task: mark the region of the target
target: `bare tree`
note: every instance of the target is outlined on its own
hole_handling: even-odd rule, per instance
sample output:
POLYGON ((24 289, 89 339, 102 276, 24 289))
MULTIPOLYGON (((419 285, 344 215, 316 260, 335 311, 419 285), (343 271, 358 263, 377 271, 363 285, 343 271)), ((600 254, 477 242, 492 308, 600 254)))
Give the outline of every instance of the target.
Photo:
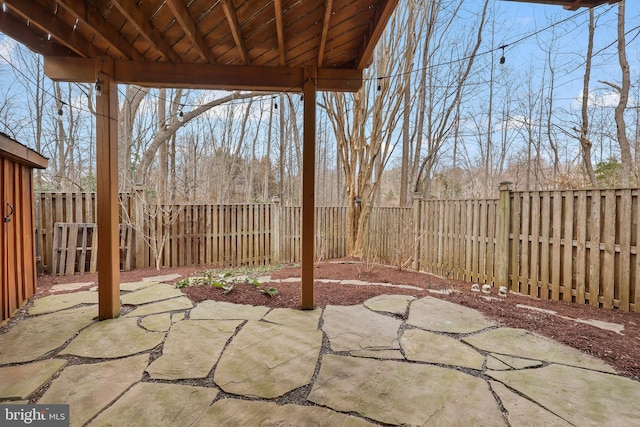
POLYGON ((635 185, 637 178, 633 165, 633 161, 630 146, 626 132, 626 126, 624 114, 628 103, 630 84, 630 69, 626 54, 625 19, 625 0, 621 0, 618 4, 617 42, 618 57, 622 75, 622 83, 619 85, 606 81, 601 81, 601 83, 608 85, 617 91, 619 95, 619 101, 615 109, 614 115, 617 128, 617 138, 620 149, 622 172, 622 185, 626 186, 635 185))
POLYGON ((588 43, 585 61, 585 71, 583 79, 581 114, 581 124, 580 129, 573 128, 580 133, 578 137, 580 144, 583 164, 586 172, 593 187, 597 187, 597 179, 593 167, 591 156, 592 143, 589 136, 589 118, 588 114, 589 94, 589 88, 591 72, 591 66, 592 62, 595 27, 594 11, 591 8, 589 12, 588 43))

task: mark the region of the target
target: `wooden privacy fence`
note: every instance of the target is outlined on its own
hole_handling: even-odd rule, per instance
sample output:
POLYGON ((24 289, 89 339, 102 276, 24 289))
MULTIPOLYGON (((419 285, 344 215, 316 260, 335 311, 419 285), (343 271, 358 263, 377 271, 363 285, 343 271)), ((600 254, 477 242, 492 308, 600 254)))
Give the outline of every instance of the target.
MULTIPOLYGON (((225 266, 259 265, 300 262, 301 226, 301 208, 282 206, 278 203, 264 204, 196 205, 156 205, 146 203, 143 191, 120 194, 121 250, 121 269, 140 268, 159 265, 165 267, 208 265, 225 266)), ((95 230, 96 208, 95 193, 36 193, 36 237, 37 251, 41 258, 40 271, 51 274, 69 274, 95 272, 97 256, 96 248, 97 234, 95 230)), ((346 207, 316 207, 316 250, 318 258, 336 258, 346 256, 346 207)))
MULTIPOLYGON (((470 282, 490 283, 538 298, 560 300, 630 311, 640 312, 640 189, 579 190, 515 192, 505 183, 501 188, 499 199, 481 200, 414 200, 413 208, 374 208, 369 217, 364 254, 384 262, 470 282)), ((132 267, 163 266, 211 265, 230 266, 300 262, 301 208, 269 204, 152 206, 144 203, 144 198, 138 193, 121 195, 121 222, 129 225, 131 231, 127 240, 129 261, 132 267)), ((36 193, 36 246, 45 272, 53 272, 54 232, 56 222, 95 224, 95 195, 91 193, 36 193)), ((316 258, 346 257, 347 213, 346 207, 318 207, 316 213, 316 258)), ((60 258, 55 262, 60 270, 60 258)))
MULTIPOLYGON (((471 282, 490 283, 541 299, 552 299, 640 313, 640 189, 581 190, 512 192, 510 184, 501 184, 500 199, 484 200, 419 200, 405 212, 412 212, 413 232, 404 236, 404 245, 414 253, 412 265, 414 269, 471 282)), ((390 245, 381 245, 377 236, 371 249, 383 262, 396 263, 397 249, 390 245)), ((372 215, 369 231, 370 235, 383 235, 388 231, 391 218, 377 219, 372 215)), ((387 214, 402 223, 408 220, 392 210, 387 214)))

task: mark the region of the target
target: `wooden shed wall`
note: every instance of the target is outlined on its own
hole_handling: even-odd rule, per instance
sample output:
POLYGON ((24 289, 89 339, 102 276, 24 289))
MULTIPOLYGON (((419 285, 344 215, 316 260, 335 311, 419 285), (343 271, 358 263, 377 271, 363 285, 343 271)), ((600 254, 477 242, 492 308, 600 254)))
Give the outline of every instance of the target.
POLYGON ((19 309, 36 290, 36 265, 34 240, 33 181, 33 168, 19 162, 0 153, 0 283, 0 322, 9 318, 19 309), (8 217, 9 221, 5 220, 11 211, 9 204, 13 207, 13 214, 8 217))

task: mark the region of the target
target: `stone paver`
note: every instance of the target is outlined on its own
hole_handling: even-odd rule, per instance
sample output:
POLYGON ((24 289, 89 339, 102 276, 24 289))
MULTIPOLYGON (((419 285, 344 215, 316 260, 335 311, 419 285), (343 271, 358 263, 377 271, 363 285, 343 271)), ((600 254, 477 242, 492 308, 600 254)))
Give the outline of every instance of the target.
POLYGON ((144 316, 152 314, 164 313, 177 310, 184 310, 192 308, 193 304, 190 299, 184 296, 173 298, 154 303, 146 304, 138 307, 125 315, 125 317, 135 317, 144 316))
POLYGON ((462 334, 474 332, 497 325, 496 323, 486 318, 478 311, 446 301, 431 297, 425 297, 412 302, 407 323, 416 327, 431 331, 462 334))
POLYGON ((64 369, 60 377, 55 380, 37 403, 42 404, 54 404, 65 403, 70 405, 70 426, 81 426, 94 416, 140 379, 149 360, 149 354, 141 355, 99 363, 70 366, 64 369))
POLYGON ((151 286, 160 284, 160 282, 148 281, 140 281, 138 282, 129 282, 120 284, 120 290, 123 291, 135 291, 143 289, 151 286))
POLYGON ((145 281, 156 282, 160 283, 165 282, 169 282, 177 279, 181 277, 181 275, 179 274, 169 274, 165 275, 159 275, 150 277, 146 277, 141 280, 145 281))
POLYGON ((80 282, 76 283, 70 283, 51 285, 50 292, 54 293, 71 291, 94 285, 94 282, 80 282))
POLYGON ((504 407, 508 412, 507 418, 512 426, 527 426, 533 423, 540 426, 559 427, 568 427, 572 425, 536 404, 514 393, 501 383, 494 381, 490 381, 490 385, 499 398, 504 407))
POLYGON ((121 300, 122 304, 138 305, 165 300, 171 298, 182 297, 184 294, 178 289, 166 284, 157 284, 132 292, 122 295, 121 300))
POLYGON ((385 312, 403 316, 406 312, 410 302, 416 299, 416 297, 404 295, 381 295, 369 299, 364 302, 364 306, 373 311, 385 312))
POLYGON ((219 361, 214 377, 214 382, 226 392, 254 397, 273 398, 309 383, 313 375, 320 352, 322 341, 322 332, 315 330, 294 328, 265 322, 249 321, 233 339, 219 361))
POLYGON ((308 399, 313 402, 343 412, 358 414, 384 423, 426 426, 471 425, 482 425, 486 426, 505 425, 503 417, 486 381, 455 370, 435 366, 411 364, 394 361, 383 361, 332 355, 324 355, 320 371, 308 399))
POLYGON ((59 347, 77 334, 77 332, 93 322, 93 318, 98 315, 95 305, 60 311, 53 313, 31 318, 27 318, 12 326, 9 331, 4 334, 0 335, 0 365, 5 364, 32 361, 59 347))
POLYGON ((269 307, 234 304, 230 303, 207 300, 200 303, 191 311, 190 318, 195 319, 224 320, 222 319, 259 320, 269 311, 269 307))
POLYGON ((169 380, 203 378, 207 377, 220 355, 227 341, 231 338, 242 321, 238 320, 184 320, 173 325, 164 344, 162 356, 154 361, 147 369, 151 378, 169 380))
POLYGON ((488 372, 489 376, 516 390, 574 425, 583 426, 600 426, 604 425, 619 426, 637 425, 638 419, 637 407, 633 402, 640 402, 640 383, 620 376, 566 366, 552 364, 543 368, 514 371, 488 372))
POLYGON ((467 345, 453 338, 417 329, 405 330, 400 340, 400 343, 405 355, 408 360, 464 367, 479 370, 481 370, 485 361, 485 357, 467 345))
POLYGON ((100 426, 125 426, 148 427, 171 426, 188 426, 193 424, 206 410, 218 394, 218 390, 214 388, 197 387, 184 385, 153 383, 138 383, 128 391, 111 406, 99 415, 89 426, 93 427, 100 426))
POLYGON ((298 310, 277 308, 272 310, 265 316, 263 320, 281 325, 314 330, 318 329, 319 320, 322 314, 322 310, 303 310, 305 311, 298 310))
POLYGON ((165 334, 160 332, 151 332, 137 326, 137 318, 128 318, 124 317, 95 323, 85 330, 66 347, 60 354, 68 354, 91 358, 112 358, 123 357, 150 350, 162 342, 165 334))
POLYGON ((171 313, 161 313, 159 314, 155 314, 143 317, 140 321, 140 326, 149 331, 163 332, 167 332, 171 328, 172 322, 171 313))
POLYGON ((364 427, 375 425, 362 419, 334 412, 328 409, 318 407, 294 405, 290 404, 284 405, 278 405, 274 403, 258 401, 250 401, 235 399, 225 399, 215 402, 199 420, 195 423, 195 427, 228 426, 257 427, 276 426, 315 427, 321 426, 334 427, 364 427))
POLYGON ((69 308, 82 304, 98 304, 98 293, 91 291, 81 291, 79 292, 57 295, 52 295, 35 300, 33 305, 29 308, 28 313, 30 315, 35 315, 63 310, 69 308))
POLYGON ((512 369, 523 369, 537 367, 542 366, 543 363, 541 361, 510 356, 498 354, 492 354, 492 357, 505 364, 512 369))
POLYGON ((383 359, 404 360, 405 358, 400 350, 357 350, 351 351, 348 354, 354 357, 359 357, 379 359, 383 359))
POLYGON ((57 359, 49 359, 17 366, 5 367, 0 368, 0 399, 14 400, 27 398, 41 387, 46 384, 49 380, 56 372, 67 364, 67 360, 57 359))
POLYGON ((328 336, 332 351, 382 350, 399 349, 398 330, 402 322, 396 318, 376 313, 360 305, 354 306, 329 306, 325 308, 323 316, 324 323, 322 329, 328 336))
POLYGON ((480 349, 494 353, 515 356, 522 356, 527 358, 570 365, 615 373, 614 369, 604 362, 570 347, 561 344, 548 338, 521 329, 505 328, 500 328, 464 338, 464 341, 480 349))
POLYGON ((509 370, 513 369, 512 367, 492 356, 487 356, 486 363, 486 369, 494 370, 498 371, 505 370, 509 370))

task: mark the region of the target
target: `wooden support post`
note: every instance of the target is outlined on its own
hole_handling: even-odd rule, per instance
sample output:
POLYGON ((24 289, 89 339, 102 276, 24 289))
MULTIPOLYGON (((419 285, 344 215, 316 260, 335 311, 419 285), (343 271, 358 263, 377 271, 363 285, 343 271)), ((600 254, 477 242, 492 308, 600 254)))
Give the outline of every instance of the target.
POLYGON ((422 206, 421 201, 421 193, 413 193, 413 222, 414 228, 413 232, 414 240, 413 268, 417 272, 420 268, 420 264, 421 246, 420 248, 421 240, 421 233, 422 229, 421 224, 421 210, 422 206))
POLYGON ((142 268, 150 266, 146 261, 145 251, 149 249, 148 248, 144 238, 145 228, 145 218, 144 211, 146 200, 144 187, 140 185, 135 185, 132 200, 132 209, 131 217, 135 243, 133 248, 128 249, 131 251, 135 251, 135 268, 142 268))
POLYGON ((314 290, 315 238, 315 201, 314 197, 315 175, 316 102, 316 68, 307 68, 304 73, 303 94, 304 98, 303 149, 302 194, 302 226, 301 241, 302 256, 301 279, 302 283, 301 304, 301 309, 314 309, 314 290))
POLYGON ((114 72, 112 59, 104 58, 97 63, 96 70, 97 80, 99 87, 96 98, 96 127, 97 147, 96 151, 97 193, 98 267, 99 320, 116 318, 120 315, 119 275, 119 214, 118 191, 118 100, 117 85, 113 79, 114 72))
POLYGON ((512 182, 502 182, 499 187, 500 191, 498 205, 497 231, 496 240, 496 254, 495 258, 496 266, 496 286, 506 286, 508 290, 510 260, 509 255, 510 253, 509 248, 511 215, 511 200, 512 182))
POLYGON ((280 264, 281 260, 280 246, 281 222, 281 212, 280 195, 274 195, 271 199, 271 264, 280 264))

